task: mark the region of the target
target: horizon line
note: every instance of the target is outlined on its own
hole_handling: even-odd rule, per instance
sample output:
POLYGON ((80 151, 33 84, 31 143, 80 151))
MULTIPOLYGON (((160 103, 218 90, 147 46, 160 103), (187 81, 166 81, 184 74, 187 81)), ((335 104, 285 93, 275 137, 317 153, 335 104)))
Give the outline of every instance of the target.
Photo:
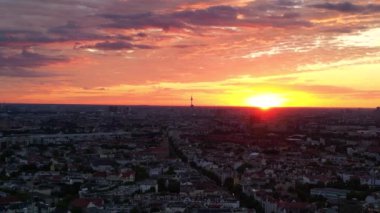
MULTIPOLYGON (((30 103, 4 102, 0 102, 0 106, 1 104, 10 105, 63 105, 68 106, 72 105, 79 106, 113 106, 136 107, 189 107, 190 109, 190 105, 171 105, 139 104, 95 104, 87 103, 89 104, 81 103, 30 103)), ((359 107, 349 106, 345 107, 343 106, 339 107, 327 106, 279 106, 275 107, 268 108, 270 109, 282 109, 291 108, 295 109, 298 108, 321 109, 375 109, 379 107, 380 107, 380 106, 370 107, 359 107)), ((201 108, 213 108, 211 107, 220 108, 228 108, 226 107, 235 108, 248 108, 259 109, 261 108, 256 106, 240 105, 194 105, 194 108, 200 107, 201 108)))

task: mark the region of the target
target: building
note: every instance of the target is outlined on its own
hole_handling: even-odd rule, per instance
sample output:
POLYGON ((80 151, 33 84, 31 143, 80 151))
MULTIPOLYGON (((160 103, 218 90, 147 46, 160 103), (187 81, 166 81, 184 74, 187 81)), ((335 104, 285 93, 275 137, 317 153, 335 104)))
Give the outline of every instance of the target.
POLYGON ((351 191, 347 190, 332 188, 314 188, 310 190, 311 197, 312 196, 320 196, 324 197, 328 199, 346 199, 347 195, 347 194, 351 191))

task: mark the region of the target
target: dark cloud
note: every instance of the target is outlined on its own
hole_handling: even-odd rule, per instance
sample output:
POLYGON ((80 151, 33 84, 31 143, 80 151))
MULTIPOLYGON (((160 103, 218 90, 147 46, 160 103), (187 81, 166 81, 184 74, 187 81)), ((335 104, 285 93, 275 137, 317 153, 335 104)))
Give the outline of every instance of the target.
POLYGON ((245 8, 251 12, 251 14, 253 14, 257 16, 265 16, 267 12, 268 13, 274 13, 278 14, 289 13, 294 13, 295 11, 299 11, 301 10, 295 8, 302 8, 303 6, 303 2, 299 0, 255 0, 248 4, 245 8))
POLYGON ((297 1, 293 0, 279 0, 275 1, 275 3, 276 4, 281 7, 293 7, 299 5, 300 5, 300 1, 296 0, 297 1))
POLYGON ((77 31, 81 29, 81 27, 74 21, 68 21, 66 25, 54 27, 50 28, 49 31, 50 32, 58 34, 65 34, 71 31, 77 31))
POLYGON ((375 4, 359 5, 353 4, 349 2, 345 2, 341 3, 328 3, 318 4, 312 5, 312 7, 321 9, 330 10, 341 12, 350 13, 376 13, 380 12, 380 4, 375 4))
POLYGON ((47 56, 36 53, 31 52, 25 49, 19 54, 9 55, 5 55, 1 53, 0 54, 0 68, 7 67, 39 67, 48 65, 62 62, 66 62, 69 60, 67 57, 61 56, 47 56))
MULTIPOLYGON (((72 7, 73 13, 69 13, 71 7, 70 3, 60 3, 56 2, 49 4, 43 4, 42 7, 26 7, 30 12, 28 15, 30 24, 26 26, 27 22, 15 16, 14 19, 19 21, 21 25, 0 24, 0 46, 21 47, 52 43, 71 42, 104 41, 98 45, 101 49, 104 42, 104 49, 111 45, 110 49, 116 48, 126 49, 130 48, 128 43, 134 41, 143 39, 149 35, 144 33, 140 33, 128 35, 107 33, 107 28, 126 29, 160 28, 165 30, 172 29, 194 29, 198 27, 203 27, 202 30, 210 26, 232 26, 236 27, 243 26, 247 27, 268 26, 276 27, 299 26, 311 26, 310 22, 301 19, 301 14, 284 9, 296 5, 298 1, 292 0, 276 0, 275 3, 267 4, 263 1, 259 4, 238 7, 216 4, 226 1, 210 1, 206 2, 198 0, 186 0, 169 3, 162 1, 153 4, 148 0, 146 1, 150 2, 147 12, 137 13, 139 9, 134 10, 130 7, 132 3, 134 8, 140 8, 146 10, 143 2, 137 1, 117 1, 117 8, 114 4, 102 3, 87 3, 83 2, 82 9, 72 7), (182 4, 189 4, 187 3, 195 4, 202 3, 213 5, 202 9, 194 9, 178 10, 182 4), (270 16, 259 12, 265 7, 268 10, 284 10, 270 16), (52 13, 48 9, 48 5, 52 6, 57 5, 53 8, 61 15, 56 18, 51 17, 52 13), (155 9, 159 8, 165 9, 166 7, 174 9, 163 12, 155 9), (40 12, 44 21, 38 20, 40 12), (61 16, 66 13, 71 15, 68 17, 61 16), (123 12, 114 9, 121 8, 123 12), (244 14, 244 18, 238 17, 244 14)), ((132 48, 141 49, 148 49, 153 47, 150 45, 137 45, 132 48)), ((10 8, 19 9, 21 5, 9 1, 8 3, 10 8)), ((9 21, 14 15, 6 10, 9 21)), ((44 1, 38 1, 39 5, 44 1)))
POLYGON ((46 32, 35 31, 27 30, 18 30, 0 29, 0 44, 3 46, 20 46, 20 47, 37 44, 52 43, 58 42, 79 41, 109 40, 113 39, 122 40, 133 40, 134 37, 142 37, 142 34, 132 35, 131 36, 116 34, 117 35, 100 34, 96 29, 83 27, 79 25, 73 21, 68 21, 67 24, 59 26, 48 28, 46 32))
POLYGON ((54 74, 54 72, 41 71, 31 70, 20 68, 1 67, 0 68, 0 77, 8 77, 27 78, 35 78, 46 77, 50 77, 59 76, 56 74, 54 74))
POLYGON ((103 17, 112 20, 112 23, 106 24, 102 27, 113 28, 118 28, 137 29, 141 29, 151 27, 166 29, 175 28, 184 28, 185 24, 181 21, 173 18, 167 15, 159 15, 151 13, 141 13, 143 14, 127 15, 118 15, 110 14, 100 15, 103 17))
POLYGON ((0 33, 0 44, 3 46, 19 46, 21 47, 30 45, 50 43, 61 42, 73 41, 92 40, 99 39, 104 38, 97 35, 80 32, 65 32, 63 31, 58 34, 57 32, 49 33, 45 33, 33 31, 12 31, 2 30, 0 33))
POLYGON ((367 27, 363 26, 347 26, 329 27, 331 26, 323 28, 321 26, 321 30, 322 32, 335 33, 343 34, 352 33, 356 31, 369 29, 367 27))
POLYGON ((19 43, 23 43, 22 46, 26 44, 27 43, 31 44, 32 43, 45 43, 58 42, 65 41, 61 38, 55 38, 53 37, 40 32, 31 31, 17 30, 12 30, 2 29, 4 30, 0 30, 0 42, 1 46, 16 46, 18 42, 19 43))
POLYGON ((10 55, 6 55, 0 52, 0 76, 7 77, 43 77, 58 76, 53 72, 35 70, 33 69, 37 68, 57 63, 66 62, 70 59, 62 56, 47 56, 31 52, 25 49, 21 53, 17 54, 10 55))
POLYGON ((286 13, 285 13, 281 16, 279 17, 283 18, 292 19, 301 17, 302 16, 298 13, 292 12, 288 12, 286 13))
POLYGON ((301 27, 310 27, 314 25, 311 22, 304 20, 293 18, 290 17, 292 16, 296 16, 296 14, 290 15, 285 14, 281 16, 270 16, 262 17, 254 19, 250 22, 252 25, 255 24, 260 26, 261 25, 283 28, 286 27, 296 26, 301 27))
POLYGON ((115 50, 134 49, 154 49, 159 47, 148 45, 139 44, 135 44, 128 42, 123 41, 119 41, 113 42, 107 41, 105 42, 96 43, 95 45, 87 45, 79 47, 80 48, 91 48, 103 50, 115 50))
POLYGON ((183 11, 171 14, 173 18, 189 24, 196 25, 217 26, 221 26, 240 25, 242 21, 237 18, 239 12, 239 8, 232 7, 228 6, 214 6, 206 9, 192 10, 183 11))
POLYGON ((207 46, 204 44, 177 44, 179 45, 174 45, 171 47, 176 48, 183 49, 197 47, 207 46))
POLYGON ((137 37, 144 38, 148 36, 146 33, 145 33, 139 32, 141 33, 137 33, 135 36, 137 37))
POLYGON ((262 25, 277 27, 282 27, 299 25, 300 26, 311 26, 311 22, 304 20, 299 20, 300 14, 292 12, 285 12, 281 15, 272 16, 264 15, 255 15, 253 8, 235 7, 221 5, 219 6, 213 6, 205 9, 187 10, 166 14, 162 14, 146 13, 130 15, 124 15, 106 14, 100 15, 104 18, 111 20, 113 22, 103 25, 103 27, 110 28, 142 29, 151 27, 160 28, 166 30, 173 28, 187 28, 191 29, 197 26, 233 26, 237 27, 241 26, 250 27, 254 27, 262 25), (246 18, 239 18, 239 14, 245 17, 246 18))
POLYGON ((134 36, 119 35, 121 34, 115 35, 113 35, 101 34, 96 31, 96 29, 83 27, 73 21, 68 21, 66 25, 55 27, 49 29, 49 33, 51 33, 56 35, 60 38, 67 41, 71 41, 102 40, 112 39, 127 40, 132 40, 134 36))
POLYGON ((103 91, 108 90, 104 87, 84 87, 81 89, 86 90, 92 90, 103 91))

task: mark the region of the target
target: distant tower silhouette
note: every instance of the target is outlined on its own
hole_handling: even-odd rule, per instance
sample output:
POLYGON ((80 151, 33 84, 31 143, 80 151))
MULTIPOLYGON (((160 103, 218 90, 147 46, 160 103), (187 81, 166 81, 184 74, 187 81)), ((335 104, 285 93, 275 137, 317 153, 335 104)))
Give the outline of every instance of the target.
POLYGON ((193 108, 194 107, 193 103, 193 99, 194 100, 192 96, 191 97, 190 99, 191 103, 190 107, 193 108))

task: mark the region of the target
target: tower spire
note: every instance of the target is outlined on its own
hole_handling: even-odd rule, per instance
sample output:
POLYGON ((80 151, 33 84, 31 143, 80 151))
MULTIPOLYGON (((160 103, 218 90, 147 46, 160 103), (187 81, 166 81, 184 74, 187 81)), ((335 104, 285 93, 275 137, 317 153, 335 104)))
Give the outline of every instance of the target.
POLYGON ((193 96, 192 95, 190 99, 191 103, 190 107, 194 108, 192 107, 194 107, 193 102, 194 98, 193 100, 193 96))

